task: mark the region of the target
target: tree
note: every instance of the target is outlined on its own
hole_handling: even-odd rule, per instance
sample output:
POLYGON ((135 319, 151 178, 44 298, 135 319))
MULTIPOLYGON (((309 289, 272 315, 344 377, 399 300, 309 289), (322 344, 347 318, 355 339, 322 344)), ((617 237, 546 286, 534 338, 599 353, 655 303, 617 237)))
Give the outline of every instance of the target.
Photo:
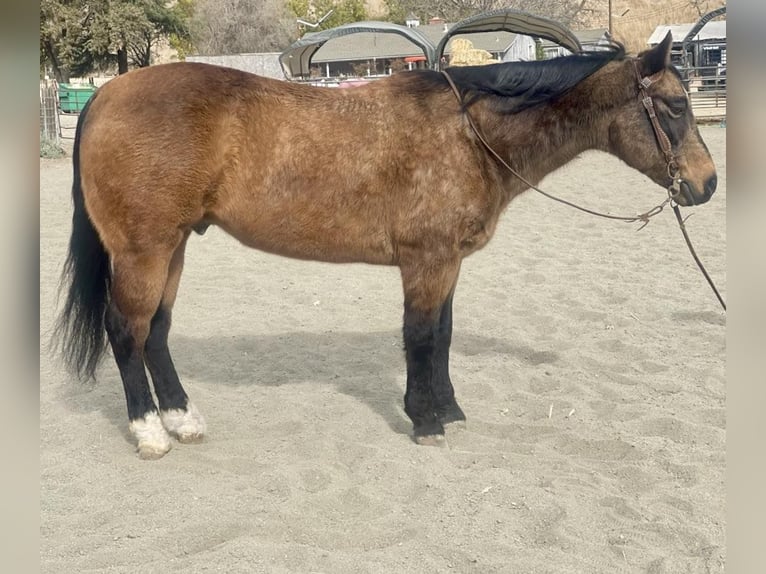
POLYGON ((83 0, 41 0, 40 7, 40 51, 41 69, 49 66, 58 82, 68 82, 71 74, 79 72, 83 67, 87 67, 87 57, 83 54, 89 15, 83 0))
POLYGON ((288 0, 288 5, 295 17, 313 23, 317 22, 332 10, 332 14, 326 18, 315 28, 301 25, 299 29, 301 33, 319 31, 339 26, 348 23, 363 21, 368 18, 364 0, 288 0))
POLYGON ((41 64, 49 65, 58 81, 68 81, 70 75, 83 75, 117 65, 118 73, 126 73, 130 66, 143 67, 151 64, 152 50, 161 39, 174 36, 180 39, 188 37, 188 31, 178 5, 169 6, 167 0, 41 0, 40 36, 41 48, 41 64))
POLYGON ((203 55, 282 51, 303 32, 321 30, 348 23, 367 19, 367 15, 363 0, 197 0, 194 13, 189 20, 192 40, 197 52, 203 55), (316 28, 308 30, 299 28, 297 18, 316 21, 332 9, 333 13, 316 28))
POLYGON ((192 42, 198 53, 204 55, 215 55, 239 53, 280 51, 289 45, 295 37, 295 27, 294 20, 283 0, 197 0, 195 11, 189 22, 192 42))
POLYGON ((484 12, 501 8, 511 8, 550 18, 570 27, 581 22, 584 17, 592 12, 588 5, 593 0, 384 0, 390 20, 401 24, 409 14, 413 13, 420 18, 421 22, 427 22, 430 18, 438 16, 450 22, 456 22, 464 18, 484 12))
POLYGON ((194 51, 194 48, 189 28, 189 23, 193 16, 196 5, 195 0, 176 0, 173 10, 178 18, 183 24, 183 28, 179 31, 174 31, 169 34, 168 41, 171 47, 176 50, 180 60, 184 60, 186 56, 194 51))
POLYGON ((152 49, 162 39, 166 39, 172 34, 182 37, 188 36, 188 31, 180 14, 164 0, 87 0, 94 15, 91 26, 88 46, 98 63, 112 63, 116 61, 119 74, 127 72, 130 65, 137 67, 145 67, 151 65, 152 49))

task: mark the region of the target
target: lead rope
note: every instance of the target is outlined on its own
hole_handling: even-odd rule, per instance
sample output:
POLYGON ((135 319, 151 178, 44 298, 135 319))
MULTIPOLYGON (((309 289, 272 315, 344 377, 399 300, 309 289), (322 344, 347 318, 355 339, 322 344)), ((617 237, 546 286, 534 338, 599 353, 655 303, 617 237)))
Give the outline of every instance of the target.
POLYGON ((634 69, 642 97, 641 101, 647 112, 661 150, 666 158, 668 174, 672 180, 668 190, 669 200, 688 248, 695 262, 723 308, 726 312, 726 304, 696 253, 689 237, 676 199, 680 193, 680 186, 682 179, 679 175, 680 170, 672 150, 671 142, 659 123, 652 99, 646 90, 654 82, 654 76, 642 78, 638 69, 638 64, 634 60, 634 69))
POLYGON ((493 149, 480 132, 468 110, 464 107, 462 98, 458 89, 449 74, 445 71, 441 71, 459 102, 461 110, 478 139, 490 153, 494 157, 513 175, 530 188, 548 198, 586 213, 604 218, 632 223, 640 221, 642 224, 637 231, 641 230, 649 223, 651 218, 661 213, 666 205, 670 204, 674 211, 686 243, 694 260, 714 292, 725 311, 726 305, 693 248, 687 232, 677 204, 674 199, 680 192, 680 182, 677 177, 677 165, 671 152, 667 136, 658 124, 651 100, 646 94, 646 88, 652 82, 647 77, 643 80, 639 79, 639 86, 646 97, 642 100, 650 116, 651 122, 659 141, 662 150, 668 162, 668 172, 673 181, 668 188, 668 197, 661 203, 643 213, 636 216, 620 216, 603 213, 580 206, 544 191, 530 182, 515 170, 493 149))
POLYGON ((684 221, 682 217, 677 203, 672 202, 671 205, 686 243, 695 262, 710 286, 725 312, 727 308, 726 304, 717 289, 714 283, 708 274, 705 268, 699 259, 693 247, 685 227, 684 221))

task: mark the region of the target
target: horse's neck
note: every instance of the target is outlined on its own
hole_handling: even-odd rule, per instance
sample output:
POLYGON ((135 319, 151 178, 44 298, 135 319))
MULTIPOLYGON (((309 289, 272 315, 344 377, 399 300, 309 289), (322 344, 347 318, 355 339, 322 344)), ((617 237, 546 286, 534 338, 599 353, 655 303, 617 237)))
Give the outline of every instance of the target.
MULTIPOLYGON (((622 95, 608 95, 608 84, 614 84, 598 72, 601 77, 588 78, 556 103, 539 105, 512 115, 502 115, 492 112, 490 102, 477 104, 477 123, 493 149, 528 180, 536 184, 546 175, 566 164, 584 151, 592 149, 609 151, 609 126, 614 110, 611 105, 619 105, 622 95)), ((609 74, 623 74, 620 70, 612 69, 609 74)))
POLYGON ((590 149, 607 149, 608 127, 598 112, 590 109, 561 109, 549 106, 540 106, 509 116, 495 116, 494 120, 480 122, 488 127, 486 137, 493 149, 513 167, 533 183, 537 182, 549 173, 561 167, 583 152, 590 149))

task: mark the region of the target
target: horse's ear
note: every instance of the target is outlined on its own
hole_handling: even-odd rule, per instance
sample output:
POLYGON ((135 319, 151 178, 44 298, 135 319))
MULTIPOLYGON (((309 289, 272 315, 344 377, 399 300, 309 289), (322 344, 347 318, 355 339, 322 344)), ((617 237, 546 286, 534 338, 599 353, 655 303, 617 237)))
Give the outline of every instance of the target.
POLYGON ((644 75, 649 76, 661 71, 670 65, 672 44, 672 35, 669 30, 664 39, 656 46, 642 55, 641 60, 644 75))

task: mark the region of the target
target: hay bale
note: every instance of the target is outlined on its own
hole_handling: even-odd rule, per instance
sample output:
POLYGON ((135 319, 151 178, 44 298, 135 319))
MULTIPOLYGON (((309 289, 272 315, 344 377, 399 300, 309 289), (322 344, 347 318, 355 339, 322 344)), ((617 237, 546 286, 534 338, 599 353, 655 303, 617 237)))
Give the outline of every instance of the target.
POLYGON ((455 38, 451 40, 451 47, 450 66, 467 66, 493 64, 500 61, 493 58, 491 53, 485 50, 477 49, 473 47, 473 43, 469 40, 464 38, 455 38))

